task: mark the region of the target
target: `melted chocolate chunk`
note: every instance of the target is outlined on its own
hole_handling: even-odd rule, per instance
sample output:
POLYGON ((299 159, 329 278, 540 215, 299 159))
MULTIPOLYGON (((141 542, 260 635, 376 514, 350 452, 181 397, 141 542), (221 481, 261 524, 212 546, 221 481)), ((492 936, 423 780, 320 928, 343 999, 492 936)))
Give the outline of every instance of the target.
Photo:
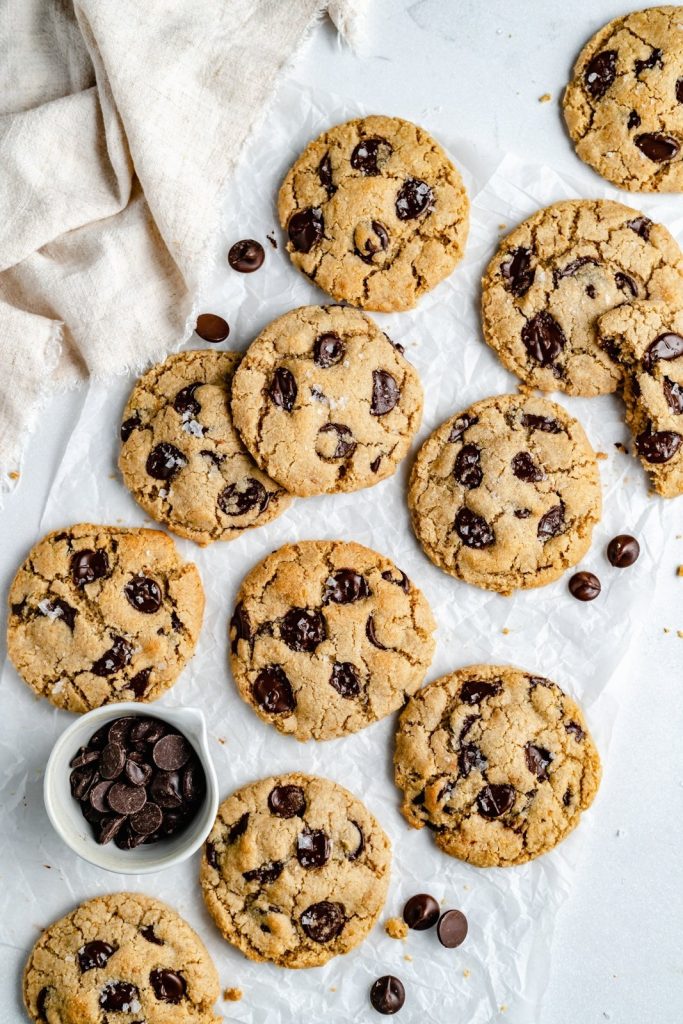
POLYGON ((159 968, 151 971, 149 979, 157 999, 172 1004, 178 1004, 185 994, 188 987, 183 976, 179 973, 166 968, 159 968))
POLYGON ((99 998, 99 1005, 106 1011, 130 1013, 134 1012, 131 1004, 139 1004, 139 990, 134 984, 121 981, 109 981, 103 988, 99 998))
POLYGON ((144 937, 146 941, 159 946, 164 946, 164 941, 156 935, 153 925, 149 924, 140 928, 140 934, 144 937))
POLYGON ((380 650, 388 650, 388 648, 377 639, 374 617, 371 614, 366 621, 366 630, 365 628, 366 635, 371 644, 380 650))
POLYGON ((231 826, 228 832, 227 842, 230 846, 233 843, 246 832, 249 819, 249 813, 246 812, 231 826))
POLYGON ((556 288, 562 279, 575 276, 579 270, 588 265, 598 265, 597 259, 587 256, 577 258, 569 263, 562 269, 556 268, 553 273, 553 278, 556 288))
POLYGON ((641 123, 641 119, 639 115, 636 110, 631 110, 629 114, 627 122, 627 126, 628 130, 632 130, 635 128, 639 127, 641 123))
POLYGON ((651 161, 655 163, 664 163, 670 161, 676 157, 680 149, 680 143, 672 136, 662 133, 646 133, 636 136, 634 141, 637 148, 651 161))
POLYGON ((683 103, 683 77, 677 80, 675 92, 676 94, 676 98, 679 103, 683 103))
POLYGON ((228 262, 232 269, 241 273, 251 273, 259 269, 263 264, 265 257, 265 253, 261 243, 253 239, 243 239, 233 244, 229 251, 228 258, 228 262))
POLYGON ((226 340, 229 335, 230 331, 229 325, 225 319, 215 314, 205 313, 198 316, 196 323, 195 330, 199 337, 206 341, 213 343, 219 343, 226 340))
POLYGON ((183 388, 176 394, 173 405, 175 411, 184 417, 196 417, 201 410, 201 405, 195 396, 195 392, 202 386, 202 382, 195 382, 183 388))
POLYGON ((309 869, 322 867, 329 859, 331 852, 331 842, 326 832, 321 829, 313 830, 306 829, 298 835, 296 848, 297 858, 302 867, 309 869))
POLYGON ((288 819, 297 816, 302 818, 306 808, 306 801, 303 788, 292 784, 273 787, 268 797, 268 806, 271 813, 281 818, 288 819))
POLYGON ((104 967, 115 951, 115 948, 105 941, 99 940, 94 940, 84 945, 78 952, 78 962, 81 972, 84 973, 90 970, 104 967))
POLYGON ((391 571, 387 569, 387 571, 382 572, 382 578, 386 581, 394 584, 400 587, 405 594, 409 593, 411 585, 409 579, 405 573, 400 570, 397 570, 399 574, 398 578, 394 577, 391 571))
POLYGON ((355 850, 347 854, 347 858, 349 861, 353 861, 357 860, 365 849, 365 839, 363 831, 360 825, 355 820, 350 823, 356 828, 358 835, 358 843, 355 850))
POLYGON ((270 714, 284 714, 292 712, 296 706, 296 700, 290 683, 282 667, 278 665, 270 665, 260 671, 252 687, 252 694, 254 699, 263 710, 270 714))
POLYGON ((294 607, 287 612, 282 621, 280 629, 280 637, 292 651, 311 653, 328 637, 325 620, 320 611, 310 611, 304 608, 294 607))
POLYGON ((521 417, 521 424, 531 430, 539 430, 547 433, 558 434, 562 432, 562 425, 555 419, 545 416, 527 413, 523 413, 521 417))
POLYGON ((465 546, 474 549, 481 549, 492 546, 495 542, 495 532, 485 518, 475 513, 467 507, 462 507, 458 512, 455 518, 454 525, 455 530, 465 546))
POLYGON ((129 603, 138 611, 145 614, 155 614, 162 605, 162 595, 160 586, 154 579, 142 576, 136 576, 124 586, 124 593, 129 603))
POLYGON ((487 766, 487 759, 480 749, 474 744, 467 744, 461 747, 458 756, 458 763, 460 774, 465 777, 469 775, 471 771, 478 771, 483 772, 487 766))
POLYGON ((393 152, 393 148, 388 141, 380 137, 362 139, 354 149, 351 155, 350 162, 353 169, 366 176, 377 176, 381 171, 381 165, 387 161, 393 152))
POLYGON ((349 699, 357 697, 360 693, 361 689, 361 685, 357 669, 351 662, 336 662, 333 666, 330 678, 330 685, 344 698, 349 699))
POLYGON ((614 567, 621 568, 629 567, 635 563, 639 556, 640 552, 640 545, 635 537, 628 535, 618 535, 611 539, 607 548, 607 556, 609 561, 614 567))
POLYGON ((141 426, 141 421, 139 413, 136 411, 132 416, 123 421, 120 430, 121 441, 124 443, 128 440, 132 433, 141 426))
POLYGON ((170 481, 187 463, 187 459, 178 448, 167 442, 160 442, 150 452, 146 461, 146 471, 152 478, 164 481, 170 481))
POLYGON ((321 185, 325 190, 329 199, 336 192, 337 188, 333 181, 332 174, 332 170, 329 152, 326 152, 322 158, 318 166, 318 175, 321 185))
POLYGON ((483 472, 480 465, 481 452, 478 446, 474 444, 465 444, 458 453, 455 460, 453 471, 454 478, 463 486, 468 489, 475 489, 479 487, 483 478, 483 472))
POLYGON ((323 595, 323 604, 333 603, 346 604, 367 598, 371 595, 370 588, 365 577, 349 568, 344 568, 336 571, 327 578, 323 595))
POLYGON ((531 510, 526 508, 521 509, 515 509, 513 515, 518 519, 523 520, 529 518, 531 514, 531 510))
POLYGON ((644 354, 642 359, 643 367, 650 373, 658 361, 664 360, 668 361, 677 359, 683 356, 683 337, 679 334, 667 332, 660 335, 649 345, 644 354))
POLYGON ((627 222, 625 226, 632 230, 647 242, 649 239, 650 233, 652 226, 652 221, 644 216, 640 216, 627 222))
POLYGON ((218 868, 218 857, 215 845, 208 840, 205 845, 205 851, 207 862, 211 867, 217 870, 218 868))
POLYGON ((132 657, 133 651, 131 644, 123 638, 118 636, 113 638, 113 642, 111 648, 102 655, 91 667, 91 672, 96 675, 103 677, 111 675, 123 669, 130 661, 132 657))
POLYGON ((582 571, 575 574, 569 579, 568 586, 569 590, 573 597, 583 602, 588 602, 597 598, 601 591, 601 586, 599 578, 593 573, 586 571, 582 571))
POLYGON ((380 455, 374 460, 370 464, 370 468, 372 472, 376 474, 380 467, 382 456, 380 455))
POLYGON ((500 266, 500 272, 507 290, 511 292, 515 297, 521 298, 528 292, 534 282, 535 268, 531 266, 532 256, 532 251, 524 247, 519 247, 509 251, 500 266))
POLYGON ((50 617, 54 620, 60 620, 64 622, 72 633, 75 627, 75 620, 77 613, 76 609, 60 598, 55 598, 49 601, 45 612, 40 608, 38 609, 41 615, 45 615, 50 617))
POLYGON ((284 864, 279 861, 272 861, 253 869, 243 873, 243 877, 247 882, 256 881, 261 885, 269 884, 277 880, 284 868, 284 864))
POLYGON ((435 925, 439 917, 440 912, 439 905, 435 898, 423 892, 412 897, 405 903, 403 910, 403 919, 410 929, 420 931, 427 930, 435 925))
POLYGON ((449 442, 454 443, 460 440, 468 428, 479 423, 478 417, 474 417, 466 413, 456 419, 451 428, 448 438, 449 442))
POLYGON ((284 367, 278 367, 275 372, 268 391, 270 397, 274 404, 290 413, 295 403, 298 391, 297 385, 294 377, 290 370, 284 367))
POLYGON ((678 451, 683 441, 683 437, 679 432, 669 430, 653 432, 648 428, 636 437, 636 447, 639 454, 648 462, 652 464, 664 464, 674 457, 678 451))
POLYGON ((537 537, 543 542, 561 534, 565 531, 566 525, 564 515, 565 510, 563 502, 552 508, 542 516, 538 523, 537 532, 537 537))
POLYGON ((323 944, 330 942, 340 934, 346 922, 343 904, 325 900, 311 905, 301 914, 300 919, 301 926, 305 934, 313 941, 323 944))
POLYGON ((525 482, 531 483, 540 481, 544 479, 544 474, 541 468, 535 464, 531 455, 527 452, 518 452, 513 458, 511 462, 512 471, 515 477, 525 482))
POLYGON ((232 653, 236 653, 239 640, 245 640, 249 641, 251 638, 251 626, 248 614, 244 608, 240 601, 236 606, 230 623, 231 627, 235 632, 231 642, 232 653))
POLYGON ((238 483, 231 484, 220 493, 217 500, 218 507, 227 515, 232 517, 241 516, 258 508, 258 515, 265 511, 270 501, 270 495, 261 482, 251 477, 245 477, 238 483))
POLYGON ((634 280, 630 276, 623 272, 620 271, 615 273, 615 282, 619 290, 628 295, 630 293, 631 297, 636 298, 638 297, 638 287, 634 280))
POLYGON ((82 587, 98 579, 105 577, 109 572, 109 561, 106 551, 102 549, 92 550, 85 549, 75 552, 72 556, 70 562, 70 572, 72 580, 77 587, 82 587))
POLYGON ((528 770, 542 781, 548 779, 548 769, 553 760, 553 756, 547 749, 528 742, 525 746, 525 759, 528 770))
POLYGON ((665 399, 670 410, 676 415, 683 414, 683 385, 673 381, 665 376, 663 380, 663 391, 665 399))
POLYGON ((574 736, 577 742, 583 740, 585 734, 583 729, 575 722, 571 721, 565 724, 565 728, 568 733, 574 736))
POLYGON ((399 191, 395 203, 396 214, 399 220, 403 221, 417 218, 432 208, 434 200, 432 188, 425 182, 419 179, 407 179, 399 191))
POLYGON ((387 251, 390 239, 389 233, 385 225, 381 221, 371 220, 369 230, 366 223, 359 224, 354 232, 355 252, 364 262, 371 264, 378 253, 387 251))
POLYGON ((316 447, 317 453, 324 458, 337 459, 346 458, 353 454, 357 446, 350 428, 346 425, 335 423, 329 423, 320 428, 319 435, 323 435, 316 447), (328 448, 327 440, 332 440, 334 448, 328 448), (332 435, 331 439, 326 438, 325 435, 332 435))
POLYGON ((296 251, 307 254, 322 239, 324 232, 324 220, 321 208, 308 207, 293 214, 290 218, 288 224, 288 233, 291 244, 296 251))
POLYGON ((599 99, 603 97, 613 83, 616 77, 617 50, 605 50, 595 55, 589 62, 584 71, 584 81, 586 89, 593 99, 599 99))
POLYGON ((345 345, 341 338, 335 332, 328 332, 320 335, 316 338, 313 350, 314 360, 317 365, 322 368, 328 368, 338 363, 344 358, 345 352, 345 345))
POLYGON ((480 815, 489 820, 496 819, 511 810, 515 802, 515 790, 513 786, 506 784, 486 785, 477 796, 477 808, 480 815))
POLYGON ((645 70, 652 69, 656 67, 663 67, 663 54, 661 49, 653 48, 648 58, 635 60, 634 65, 634 72, 637 78, 645 70))
POLYGON ((377 1012, 383 1015, 393 1015, 400 1011, 405 1002, 405 990, 401 980, 391 974, 379 978, 373 983, 370 993, 370 1000, 373 1007, 377 1012))
POLYGON ((500 681, 493 682, 474 680, 463 682, 459 695, 462 702, 472 705, 477 704, 489 697, 497 695, 500 691, 501 687, 500 681))
POLYGON ((388 372, 384 370, 373 370, 373 383, 371 407, 371 414, 377 416, 385 415, 395 407, 400 398, 401 391, 394 377, 388 372))
POLYGON ((525 323, 521 333, 523 343, 530 357, 544 367, 548 366, 555 362, 562 353, 567 343, 566 337, 561 327, 551 314, 546 311, 541 311, 530 320, 525 323))

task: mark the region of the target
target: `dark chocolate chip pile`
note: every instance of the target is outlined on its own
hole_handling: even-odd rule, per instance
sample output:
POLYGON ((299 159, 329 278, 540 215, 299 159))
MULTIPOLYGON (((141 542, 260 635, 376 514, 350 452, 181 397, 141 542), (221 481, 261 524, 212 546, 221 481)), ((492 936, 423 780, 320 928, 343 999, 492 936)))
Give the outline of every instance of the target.
POLYGON ((72 796, 78 801, 98 843, 105 844, 113 840, 120 849, 129 849, 173 836, 187 827, 204 799, 206 784, 203 768, 191 744, 177 729, 154 717, 126 716, 107 723, 95 732, 86 746, 81 747, 70 763, 72 769, 70 780, 72 796))

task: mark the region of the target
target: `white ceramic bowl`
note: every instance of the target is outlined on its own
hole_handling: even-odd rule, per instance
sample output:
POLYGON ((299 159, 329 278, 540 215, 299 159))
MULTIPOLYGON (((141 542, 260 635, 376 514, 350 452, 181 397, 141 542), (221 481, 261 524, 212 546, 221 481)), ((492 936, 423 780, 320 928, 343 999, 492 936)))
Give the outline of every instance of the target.
POLYGON ((134 702, 122 702, 95 709, 77 718, 58 738, 47 762, 44 779, 44 802, 51 823, 64 842, 82 858, 106 870, 127 874, 145 874, 159 871, 185 860, 201 846, 213 826, 219 802, 217 778, 209 751, 204 715, 198 708, 168 708, 134 702), (120 850, 113 842, 103 845, 97 843, 79 805, 70 792, 70 762, 77 752, 104 723, 127 715, 146 716, 157 718, 173 726, 185 735, 200 759, 206 778, 206 796, 194 819, 180 835, 128 850, 120 850))

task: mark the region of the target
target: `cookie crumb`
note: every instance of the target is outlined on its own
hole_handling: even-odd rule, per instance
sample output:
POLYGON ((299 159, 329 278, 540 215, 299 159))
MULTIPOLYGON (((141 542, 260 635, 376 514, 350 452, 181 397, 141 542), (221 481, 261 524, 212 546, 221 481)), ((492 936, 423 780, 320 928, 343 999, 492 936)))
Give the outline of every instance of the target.
POLYGON ((503 627, 502 631, 501 629, 502 634, 506 636, 510 634, 510 629, 507 627, 503 627))
POLYGON ((385 932, 393 939, 402 940, 407 937, 409 930, 408 926, 402 918, 398 917, 394 917, 387 920, 385 924, 385 932))
POLYGON ((503 223, 499 223, 498 228, 501 231, 506 230, 508 226, 507 224, 503 223))
POLYGON ((337 990, 336 986, 331 986, 329 990, 331 992, 336 992, 337 990))
POLYGON ((243 997, 244 992, 240 989, 235 987, 230 987, 223 990, 223 999, 227 1001, 231 1001, 233 1002, 240 1001, 243 997))
POLYGON ((468 979, 471 975, 471 971, 468 969, 464 969, 463 972, 463 977, 468 979))
POLYGON ((683 565, 679 565, 677 569, 677 574, 679 577, 683 577, 683 565))
POLYGON ((14 480, 18 480, 20 477, 20 473, 17 471, 10 471, 8 475, 10 479, 14 480))
POLYGON ((500 1009, 500 1013, 506 1013, 508 1008, 507 1004, 502 1004, 499 1009, 500 1009))
POLYGON ((413 957, 410 955, 409 954, 405 954, 404 956, 404 960, 408 962, 412 962, 413 961, 413 957))
POLYGON ((596 454, 596 459, 601 461, 609 459, 607 453, 600 451, 599 450, 596 454))
POLYGON ((677 633, 677 637, 683 639, 683 630, 678 630, 677 633))
POLYGON ((621 442, 615 442, 614 447, 621 452, 626 454, 627 453, 627 449, 625 445, 621 442))
POLYGON ((273 234, 267 234, 267 238, 269 242, 274 249, 277 249, 278 247, 277 241, 275 237, 273 232, 273 234))
POLYGON ((547 103, 551 101, 552 97, 551 93, 546 92, 539 97, 539 102, 542 103, 547 103))
POLYGON ((671 632, 670 628, 664 627, 663 626, 663 630, 664 634, 668 634, 671 632))

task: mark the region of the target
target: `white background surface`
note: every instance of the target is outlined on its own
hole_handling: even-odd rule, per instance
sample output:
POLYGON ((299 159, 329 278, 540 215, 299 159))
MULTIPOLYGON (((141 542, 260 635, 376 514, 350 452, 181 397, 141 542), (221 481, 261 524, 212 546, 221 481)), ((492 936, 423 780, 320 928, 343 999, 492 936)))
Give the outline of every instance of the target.
MULTIPOLYGON (((620 684, 621 713, 616 723, 599 803, 570 900, 559 917, 553 960, 554 966, 540 1024, 590 1024, 603 1021, 672 1024, 681 1020, 683 1000, 683 952, 679 935, 683 915, 681 845, 683 805, 683 713, 681 709, 683 642, 675 633, 683 627, 683 580, 674 576, 683 559, 683 506, 679 526, 668 541, 661 584, 630 664, 622 670, 620 684)), ((295 80, 358 100, 368 110, 400 115, 423 123, 436 134, 456 138, 471 167, 490 166, 508 150, 583 178, 587 197, 600 181, 578 163, 563 130, 556 102, 580 46, 604 21, 638 5, 602 0, 423 0, 413 4, 399 0, 371 0, 366 54, 358 59, 339 47, 329 26, 321 25, 290 75, 295 80), (538 96, 551 92, 552 103, 539 104, 538 96)), ((64 441, 75 419, 84 395, 69 395, 53 403, 44 414, 42 427, 30 446, 19 491, 9 502, 0 526, 1 586, 5 591, 17 561, 36 538, 38 516, 64 441)), ((624 196, 627 203, 638 205, 638 196, 624 196)))

